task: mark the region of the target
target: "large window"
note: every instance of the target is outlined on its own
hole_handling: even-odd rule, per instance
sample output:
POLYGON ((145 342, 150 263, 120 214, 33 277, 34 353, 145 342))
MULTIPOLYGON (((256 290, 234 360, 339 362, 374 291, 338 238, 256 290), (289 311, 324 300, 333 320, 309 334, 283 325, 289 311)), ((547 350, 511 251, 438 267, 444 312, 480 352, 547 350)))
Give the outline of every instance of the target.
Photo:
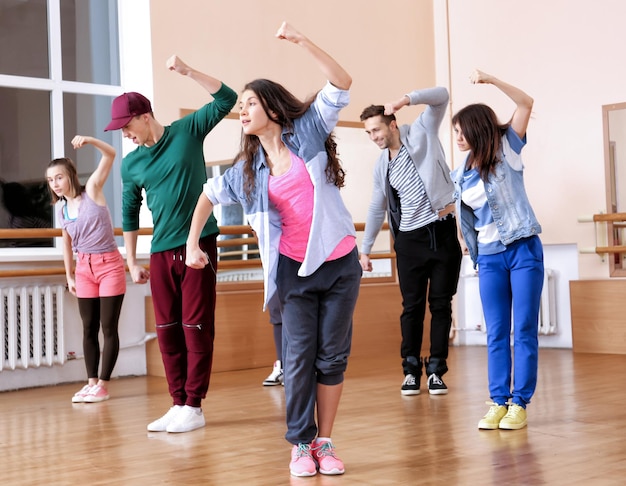
MULTIPOLYGON (((99 162, 99 154, 90 148, 75 152, 69 142, 75 134, 96 136, 113 144, 121 155, 120 134, 103 133, 109 118, 111 101, 120 91, 121 82, 118 25, 118 0, 1 0, 0 6, 0 103, 3 115, 0 119, 0 228, 53 227, 54 221, 44 175, 48 163, 53 158, 67 156, 76 162, 83 183, 99 162)), ((115 166, 107 182, 105 193, 116 226, 120 226, 121 204, 119 167, 115 166)), ((0 246, 52 246, 53 240, 0 240, 0 246)))
POLYGON ((33 0, 29 1, 15 0, 3 0, 0 4, 0 42, 3 47, 0 51, 0 73, 4 74, 42 78, 49 78, 50 65, 48 53, 49 49, 47 5, 46 0, 33 0))

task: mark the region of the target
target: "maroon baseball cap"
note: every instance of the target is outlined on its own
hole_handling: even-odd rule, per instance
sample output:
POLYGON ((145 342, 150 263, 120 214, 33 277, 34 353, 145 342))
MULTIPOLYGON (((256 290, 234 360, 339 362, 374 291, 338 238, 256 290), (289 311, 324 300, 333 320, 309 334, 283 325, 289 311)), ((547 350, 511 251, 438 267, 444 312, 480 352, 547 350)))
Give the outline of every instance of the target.
POLYGON ((152 112, 151 104, 149 100, 138 92, 128 92, 119 96, 113 100, 111 111, 111 120, 104 130, 105 131, 121 129, 129 123, 133 117, 147 113, 152 112))

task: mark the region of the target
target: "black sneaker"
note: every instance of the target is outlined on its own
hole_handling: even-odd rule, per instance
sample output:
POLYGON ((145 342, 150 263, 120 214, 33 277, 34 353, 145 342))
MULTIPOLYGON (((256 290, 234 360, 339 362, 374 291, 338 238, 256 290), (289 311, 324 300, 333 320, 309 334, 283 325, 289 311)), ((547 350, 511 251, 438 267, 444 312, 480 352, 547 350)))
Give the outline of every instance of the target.
POLYGON ((437 374, 434 373, 428 376, 427 384, 430 395, 442 395, 448 393, 448 389, 446 385, 443 381, 437 374))
POLYGON ((401 387, 401 394, 407 396, 416 395, 420 395, 420 389, 419 379, 412 374, 406 374, 401 387))

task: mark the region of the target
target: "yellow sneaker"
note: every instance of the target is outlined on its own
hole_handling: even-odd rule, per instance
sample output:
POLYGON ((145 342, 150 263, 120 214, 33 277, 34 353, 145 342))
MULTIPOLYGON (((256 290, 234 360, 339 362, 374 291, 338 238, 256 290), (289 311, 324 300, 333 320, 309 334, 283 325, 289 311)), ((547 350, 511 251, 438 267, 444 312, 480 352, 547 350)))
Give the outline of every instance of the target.
POLYGON ((500 424, 501 419, 507 414, 507 407, 503 405, 499 405, 495 403, 491 402, 486 402, 487 405, 490 405, 490 408, 486 415, 479 421, 478 428, 491 430, 498 429, 500 424))
POLYGON ((501 420, 499 424, 499 429, 513 430, 517 430, 526 427, 527 423, 527 414, 525 409, 519 405, 515 404, 510 404, 507 413, 501 420))

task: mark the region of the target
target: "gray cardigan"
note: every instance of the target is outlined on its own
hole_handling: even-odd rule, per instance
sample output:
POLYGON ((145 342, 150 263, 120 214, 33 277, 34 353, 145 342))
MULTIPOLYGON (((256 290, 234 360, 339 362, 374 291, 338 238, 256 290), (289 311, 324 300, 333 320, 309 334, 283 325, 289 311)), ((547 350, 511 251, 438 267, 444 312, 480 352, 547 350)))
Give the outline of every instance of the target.
MULTIPOLYGON (((438 212, 454 201, 454 187, 450 175, 450 170, 445 160, 445 155, 438 135, 439 129, 445 115, 449 98, 448 90, 442 86, 413 91, 406 95, 410 101, 410 105, 425 104, 426 108, 411 125, 401 125, 399 129, 401 142, 406 148, 424 185, 433 213, 438 212)), ((373 191, 367 217, 361 249, 363 254, 369 254, 387 214, 392 236, 395 236, 400 220, 400 205, 388 181, 389 149, 384 149, 377 161, 373 171, 373 191)))

